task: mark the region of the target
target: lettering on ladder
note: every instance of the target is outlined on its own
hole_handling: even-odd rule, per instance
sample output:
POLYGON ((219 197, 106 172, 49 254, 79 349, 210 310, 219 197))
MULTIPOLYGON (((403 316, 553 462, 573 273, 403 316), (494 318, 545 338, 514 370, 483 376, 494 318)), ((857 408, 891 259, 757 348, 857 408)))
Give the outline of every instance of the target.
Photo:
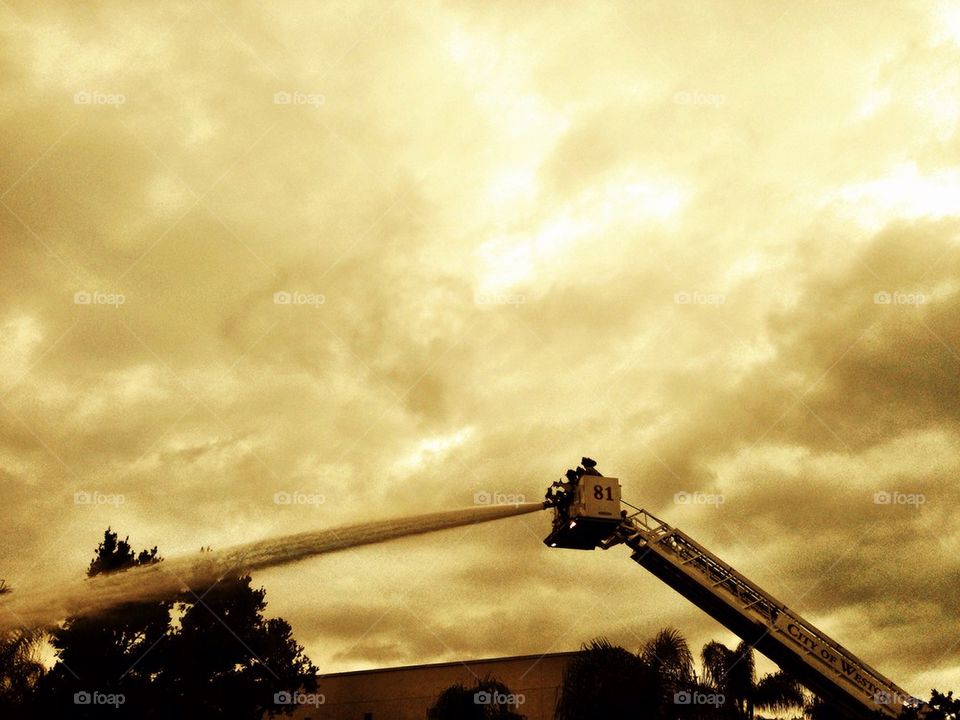
POLYGON ((778 630, 806 652, 808 656, 815 658, 843 677, 861 692, 871 703, 877 703, 879 698, 890 698, 887 704, 894 705, 894 710, 899 710, 900 700, 897 696, 891 697, 891 689, 856 663, 816 637, 803 626, 788 616, 782 614, 775 620, 775 625, 778 630))

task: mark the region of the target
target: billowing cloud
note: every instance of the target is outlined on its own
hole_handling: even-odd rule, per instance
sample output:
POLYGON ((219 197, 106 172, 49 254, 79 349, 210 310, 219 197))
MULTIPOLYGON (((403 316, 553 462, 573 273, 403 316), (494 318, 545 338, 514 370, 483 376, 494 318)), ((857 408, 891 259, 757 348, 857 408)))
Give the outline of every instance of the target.
MULTIPOLYGON (((945 4, 815 8, 779 2, 698 8, 616 2, 552 10, 532 3, 290 4, 275 12, 225 3, 42 5, 10 0, 0 8, 3 161, 0 165, 0 574, 18 589, 81 572, 107 524, 168 555, 309 528, 471 504, 477 492, 533 497, 583 453, 623 480, 625 497, 681 527, 914 692, 960 683, 957 611, 958 392, 960 353, 957 177, 960 45, 955 13, 945 4), (315 499, 301 504, 275 504, 278 491, 315 499)), ((679 625, 695 643, 726 636, 721 628, 630 563, 623 552, 556 554, 541 546, 545 515, 373 547, 262 574, 272 612, 285 616, 323 671, 474 656, 567 650, 601 633, 632 648, 665 624, 679 625)))

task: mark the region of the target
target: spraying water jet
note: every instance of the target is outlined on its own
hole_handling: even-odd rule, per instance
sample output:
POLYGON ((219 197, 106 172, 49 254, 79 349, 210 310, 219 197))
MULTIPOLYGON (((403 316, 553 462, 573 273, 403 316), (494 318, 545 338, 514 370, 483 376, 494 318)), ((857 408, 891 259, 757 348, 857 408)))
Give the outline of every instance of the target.
POLYGON ((14 592, 4 596, 0 603, 0 634, 21 628, 53 627, 68 617, 102 613, 123 604, 171 599, 191 590, 208 587, 228 573, 247 572, 294 563, 314 556, 390 540, 531 513, 545 508, 545 503, 522 503, 514 505, 492 505, 346 526, 339 528, 307 532, 257 541, 195 556, 170 558, 162 562, 46 588, 24 595, 14 592))

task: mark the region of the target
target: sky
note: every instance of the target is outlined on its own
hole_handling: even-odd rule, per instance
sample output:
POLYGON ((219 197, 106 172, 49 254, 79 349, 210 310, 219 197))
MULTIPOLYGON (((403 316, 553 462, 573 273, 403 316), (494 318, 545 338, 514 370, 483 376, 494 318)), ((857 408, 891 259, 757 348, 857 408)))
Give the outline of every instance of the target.
MULTIPOLYGON (((14 591, 81 575, 107 525, 167 557, 340 524, 538 497, 585 454, 622 482, 624 498, 679 527, 911 692, 960 688, 960 487, 960 234, 960 7, 953 3, 643 2, 287 2, 276 6, 242 2, 88 3, 0 0, 0 572, 14 591)), ((543 513, 351 551, 257 574, 273 615, 285 617, 321 672, 573 649, 600 635, 634 650, 663 626, 678 626, 693 646, 734 636, 633 563, 623 547, 589 554, 545 548, 549 517, 543 513)))

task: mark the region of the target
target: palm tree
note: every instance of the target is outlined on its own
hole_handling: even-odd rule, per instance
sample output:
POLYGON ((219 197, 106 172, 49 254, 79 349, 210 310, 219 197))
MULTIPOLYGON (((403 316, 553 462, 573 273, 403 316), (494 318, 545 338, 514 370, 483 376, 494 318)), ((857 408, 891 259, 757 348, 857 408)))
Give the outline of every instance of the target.
POLYGON ((703 680, 698 678, 692 653, 682 634, 674 628, 665 628, 645 644, 636 655, 603 639, 593 641, 571 659, 565 670, 556 711, 556 720, 592 720, 596 718, 632 718, 636 717, 687 720, 726 718, 733 720, 754 720, 754 708, 778 711, 804 707, 804 694, 798 683, 783 672, 768 674, 757 680, 752 648, 743 641, 734 651, 717 642, 708 643, 703 649, 703 680), (690 701, 693 695, 719 695, 718 702, 690 701), (679 695, 688 695, 681 701, 679 695))
POLYGON ((664 628, 641 648, 640 656, 646 665, 657 674, 667 686, 682 687, 694 681, 696 676, 693 656, 683 635, 675 628, 664 628))
POLYGON ((781 670, 774 673, 767 674, 760 678, 754 689, 753 706, 775 712, 783 712, 793 709, 803 709, 806 704, 806 698, 802 687, 792 676, 781 670))
POLYGON ((42 632, 34 630, 18 630, 0 638, 0 715, 12 718, 14 709, 20 707, 28 700, 44 670, 43 666, 36 657, 42 637, 42 632))
POLYGON ((676 628, 665 628, 660 631, 640 649, 639 656, 656 680, 664 715, 669 717, 690 716, 692 711, 697 709, 680 704, 677 699, 680 694, 693 692, 699 688, 694 665, 694 658, 683 635, 676 628))
POLYGON ((733 651, 721 643, 713 641, 704 646, 702 656, 705 678, 710 685, 725 696, 734 715, 741 720, 753 720, 756 707, 778 712, 794 708, 804 709, 804 697, 802 688, 796 680, 782 671, 766 675, 757 680, 753 647, 743 640, 733 651))
POLYGON ((845 720, 845 716, 840 713, 833 707, 816 695, 813 695, 809 702, 804 706, 804 715, 811 720, 845 720))
POLYGON ((594 720, 599 717, 615 719, 656 716, 663 697, 655 674, 640 657, 601 638, 586 645, 570 660, 565 669, 556 710, 556 720, 594 720))
POLYGON ((507 686, 495 679, 487 677, 478 682, 474 687, 468 688, 459 682, 443 691, 429 710, 427 716, 429 720, 526 720, 524 716, 500 701, 490 702, 490 699, 508 697, 512 694, 507 686))

